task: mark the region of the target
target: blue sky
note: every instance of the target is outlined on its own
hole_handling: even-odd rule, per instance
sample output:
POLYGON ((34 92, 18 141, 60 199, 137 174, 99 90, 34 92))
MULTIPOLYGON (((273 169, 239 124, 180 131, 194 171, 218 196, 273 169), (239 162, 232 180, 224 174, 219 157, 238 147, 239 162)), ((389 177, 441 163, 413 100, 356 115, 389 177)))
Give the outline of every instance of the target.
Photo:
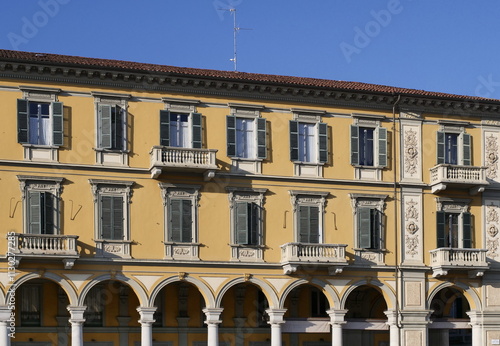
POLYGON ((252 30, 241 30, 238 35, 238 70, 246 72, 276 74, 363 82, 500 99, 500 0, 467 1, 461 0, 194 0, 3 0, 4 9, 0 14, 0 48, 144 62, 179 66, 226 70, 232 70, 233 38, 233 21, 230 13, 219 9, 236 8, 239 27, 252 30))

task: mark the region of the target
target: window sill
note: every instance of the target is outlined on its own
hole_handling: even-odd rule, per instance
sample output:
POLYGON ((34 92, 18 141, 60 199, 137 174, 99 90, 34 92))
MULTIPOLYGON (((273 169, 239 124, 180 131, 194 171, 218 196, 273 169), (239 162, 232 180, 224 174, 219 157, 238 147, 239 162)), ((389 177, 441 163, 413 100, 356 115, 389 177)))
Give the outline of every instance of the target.
POLYGON ((46 145, 23 144, 24 154, 24 160, 32 161, 51 162, 58 162, 58 146, 46 145))
POLYGON ((129 150, 114 150, 98 148, 94 148, 96 155, 96 163, 101 165, 120 166, 128 166, 128 156, 129 150))
POLYGON ((355 254, 355 263, 362 265, 385 265, 385 253, 388 251, 385 249, 372 249, 356 248, 352 250, 354 250, 355 254))
POLYGON ((164 259, 169 260, 188 260, 199 261, 199 247, 202 245, 199 243, 191 243, 169 242, 165 242, 165 255, 164 259))
POLYGON ((128 240, 112 240, 99 239, 95 240, 96 245, 96 257, 117 258, 131 258, 130 253, 130 249, 132 241, 128 240))
POLYGON ((231 262, 263 262, 263 251, 265 247, 264 245, 254 245, 234 244, 230 244, 231 250, 231 262))
POLYGON ((247 173, 256 174, 262 174, 262 163, 263 159, 241 158, 236 157, 232 157, 231 172, 234 173, 239 173, 243 174, 247 173))
POLYGON ((382 170, 386 167, 378 166, 362 166, 356 165, 352 167, 356 168, 355 169, 355 179, 360 180, 381 181, 382 177, 382 170))
POLYGON ((319 178, 323 177, 323 167, 326 163, 305 162, 299 161, 293 161, 294 165, 294 176, 305 177, 312 177, 319 178))

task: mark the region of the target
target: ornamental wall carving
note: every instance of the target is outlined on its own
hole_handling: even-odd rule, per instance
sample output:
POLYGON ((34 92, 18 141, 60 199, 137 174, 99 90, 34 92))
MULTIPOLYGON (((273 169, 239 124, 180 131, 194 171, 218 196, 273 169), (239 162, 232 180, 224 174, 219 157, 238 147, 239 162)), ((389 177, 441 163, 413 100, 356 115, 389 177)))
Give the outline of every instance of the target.
POLYGON ((499 232, 500 228, 500 200, 487 200, 485 204, 485 234, 484 236, 486 240, 487 257, 494 259, 500 257, 498 252, 499 248, 499 242, 500 236, 499 232))
POLYGON ((420 194, 407 194, 403 196, 404 205, 403 209, 404 229, 404 255, 405 261, 408 265, 408 261, 421 264, 422 260, 422 243, 421 239, 422 235, 421 226, 421 211, 422 207, 421 196, 420 194))
POLYGON ((405 172, 412 176, 417 172, 419 155, 418 154, 418 145, 417 132, 412 129, 408 129, 410 130, 405 131, 404 138, 404 166, 405 172))
POLYGON ((493 179, 498 178, 498 160, 499 156, 498 137, 491 132, 488 136, 485 131, 485 161, 484 163, 487 168, 486 171, 486 178, 493 179))
POLYGON ((401 174, 403 180, 414 182, 422 182, 422 172, 421 133, 421 122, 416 123, 415 121, 403 120, 401 132, 401 141, 403 145, 402 152, 401 151, 402 169, 401 174))

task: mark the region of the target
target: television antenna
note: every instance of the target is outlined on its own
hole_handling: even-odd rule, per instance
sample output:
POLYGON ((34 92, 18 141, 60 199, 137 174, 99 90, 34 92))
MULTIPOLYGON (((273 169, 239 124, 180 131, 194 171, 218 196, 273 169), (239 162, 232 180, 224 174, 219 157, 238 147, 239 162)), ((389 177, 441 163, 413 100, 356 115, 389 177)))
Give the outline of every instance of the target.
POLYGON ((237 25, 236 10, 237 12, 236 8, 232 8, 226 9, 222 8, 219 10, 229 11, 230 13, 233 17, 233 58, 229 60, 233 62, 233 67, 234 71, 237 71, 237 35, 240 30, 253 30, 249 28, 242 28, 238 26, 237 25))

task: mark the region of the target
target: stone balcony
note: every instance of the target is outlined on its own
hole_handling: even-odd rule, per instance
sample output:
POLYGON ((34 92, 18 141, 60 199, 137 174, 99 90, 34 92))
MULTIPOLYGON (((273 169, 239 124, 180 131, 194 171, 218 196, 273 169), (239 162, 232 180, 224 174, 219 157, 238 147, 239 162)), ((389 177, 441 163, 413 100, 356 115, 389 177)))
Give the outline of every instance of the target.
POLYGON ((8 238, 9 251, 8 255, 14 257, 16 266, 18 266, 20 261, 22 258, 45 259, 60 259, 64 262, 65 269, 70 269, 73 267, 75 260, 80 257, 77 250, 77 242, 78 236, 70 235, 56 235, 34 234, 24 234, 14 233, 13 235, 9 235, 8 238))
POLYGON ((430 183, 433 193, 437 193, 450 187, 457 189, 469 189, 470 194, 473 195, 483 191, 489 183, 486 179, 486 167, 467 166, 459 165, 440 164, 430 169, 430 183))
POLYGON ((468 271, 470 277, 482 276, 489 266, 486 260, 486 249, 454 248, 439 248, 430 251, 431 261, 431 265, 433 272, 433 277, 437 277, 447 275, 449 270, 463 270, 468 271))
POLYGON ((215 171, 219 169, 216 164, 216 149, 206 149, 186 148, 174 147, 154 146, 150 152, 150 169, 152 178, 156 178, 165 170, 178 170, 204 173, 206 180, 213 178, 215 171))
POLYGON ((291 274, 297 271, 300 266, 315 267, 327 267, 330 275, 341 273, 344 266, 348 265, 345 255, 345 249, 347 245, 343 244, 327 244, 305 243, 287 243, 281 246, 281 264, 285 274, 291 274))

